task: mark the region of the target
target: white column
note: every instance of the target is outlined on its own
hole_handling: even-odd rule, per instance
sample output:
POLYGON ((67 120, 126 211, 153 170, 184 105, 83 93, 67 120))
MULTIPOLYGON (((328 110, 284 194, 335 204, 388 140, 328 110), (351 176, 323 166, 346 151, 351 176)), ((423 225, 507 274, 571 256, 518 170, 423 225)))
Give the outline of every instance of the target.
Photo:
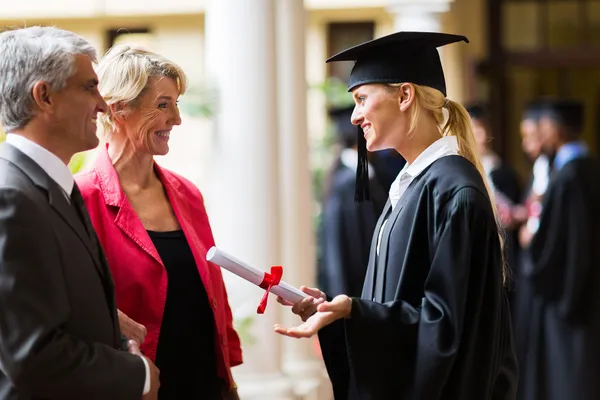
MULTIPOLYGON (((460 30, 453 29, 453 26, 448 30, 448 18, 451 5, 454 0, 389 0, 388 11, 393 14, 394 20, 394 31, 412 31, 435 32, 443 32, 447 30, 450 33, 462 34, 460 30)), ((464 70, 461 44, 448 47, 442 47, 438 49, 445 73, 447 93, 448 97, 455 101, 462 102, 464 91, 464 70)))
POLYGON ((449 11, 451 0, 390 0, 388 9, 394 16, 394 31, 413 31, 436 32, 441 32, 441 28, 440 15, 449 11))
MULTIPOLYGON (((206 52, 207 74, 218 90, 217 114, 214 119, 213 145, 210 162, 210 182, 207 193, 208 210, 217 244, 227 251, 255 266, 266 270, 272 265, 282 264, 280 248, 278 166, 277 74, 275 48, 275 0, 211 0, 206 13, 206 52)), ((271 296, 265 315, 256 315, 256 307, 264 291, 224 271, 231 305, 235 315, 246 313, 254 318, 251 333, 256 342, 243 344, 245 364, 233 370, 241 398, 245 400, 262 399, 293 400, 291 383, 281 371, 281 338, 272 330, 273 324, 280 321, 280 307, 271 296)))
MULTIPOLYGON (((305 59, 306 12, 302 0, 277 0, 277 54, 278 78, 280 190, 281 195, 280 222, 282 242, 282 257, 284 268, 284 279, 294 285, 314 286, 316 274, 315 236, 313 224, 312 194, 309 162, 307 116, 307 89, 305 59)), ((301 399, 316 398, 320 387, 328 381, 322 360, 316 360, 312 347, 313 341, 283 338, 284 358, 284 370, 292 379, 296 395, 301 399)), ((296 325, 301 323, 298 317, 289 312, 282 316, 282 322, 289 325, 296 325)))

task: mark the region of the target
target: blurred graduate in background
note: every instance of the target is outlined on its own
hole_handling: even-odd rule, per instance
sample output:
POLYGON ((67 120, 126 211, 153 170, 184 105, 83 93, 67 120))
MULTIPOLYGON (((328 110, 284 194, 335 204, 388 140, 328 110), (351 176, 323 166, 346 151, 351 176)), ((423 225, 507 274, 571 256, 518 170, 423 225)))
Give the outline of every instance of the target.
POLYGON ((341 147, 340 154, 334 162, 326 183, 321 226, 319 232, 319 242, 321 249, 318 278, 319 286, 333 296, 344 294, 351 296, 361 296, 369 255, 371 241, 377 220, 383 209, 387 196, 387 192, 376 178, 376 173, 373 167, 369 168, 371 202, 358 203, 354 201, 356 172, 357 168, 357 144, 359 139, 357 129, 351 122, 351 117, 354 106, 329 109, 329 114, 334 126, 337 140, 341 147))

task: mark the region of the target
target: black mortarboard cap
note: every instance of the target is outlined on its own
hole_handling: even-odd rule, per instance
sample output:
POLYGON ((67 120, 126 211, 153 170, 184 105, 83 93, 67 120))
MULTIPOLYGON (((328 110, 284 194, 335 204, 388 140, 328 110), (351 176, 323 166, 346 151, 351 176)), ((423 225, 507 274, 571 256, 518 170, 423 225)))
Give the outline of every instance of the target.
MULTIPOLYGON (((438 90, 446 96, 446 85, 440 57, 436 48, 460 41, 469 42, 465 36, 427 32, 398 32, 347 49, 329 58, 326 62, 351 61, 355 62, 348 81, 348 92, 361 85, 372 83, 411 83, 422 86, 427 86, 438 90)), ((361 128, 358 126, 358 151, 359 155, 355 197, 356 201, 369 200, 368 168, 366 142, 361 128)))
POLYGON ((547 100, 543 102, 540 108, 540 115, 551 119, 557 123, 571 130, 573 134, 578 134, 582 131, 584 123, 584 106, 581 102, 573 100, 557 99, 555 100, 547 100))
POLYGON ((540 98, 536 100, 532 101, 528 104, 526 106, 523 113, 522 119, 523 121, 527 120, 531 120, 537 122, 538 122, 542 114, 543 106, 543 102, 540 98))
POLYGON ((335 108, 329 110, 329 114, 336 126, 337 134, 347 147, 357 145, 358 161, 356 173, 355 200, 359 202, 370 199, 368 171, 368 159, 366 145, 366 141, 363 130, 360 126, 354 126, 351 121, 354 106, 335 108))
POLYGON ((482 120, 487 118, 487 110, 485 106, 479 103, 474 103, 476 104, 467 105, 465 108, 469 115, 471 119, 476 120, 482 120))
POLYGON ((333 107, 328 110, 328 113, 335 127, 335 136, 347 147, 351 147, 357 144, 356 127, 351 123, 351 118, 354 108, 353 104, 352 106, 340 107, 333 107))
POLYGON ((347 49, 329 58, 326 62, 351 61, 356 61, 347 84, 349 91, 360 85, 370 83, 403 83, 408 82, 423 86, 428 86, 438 90, 446 96, 446 88, 444 75, 439 54, 436 48, 460 41, 469 42, 465 36, 427 32, 398 32, 347 49))

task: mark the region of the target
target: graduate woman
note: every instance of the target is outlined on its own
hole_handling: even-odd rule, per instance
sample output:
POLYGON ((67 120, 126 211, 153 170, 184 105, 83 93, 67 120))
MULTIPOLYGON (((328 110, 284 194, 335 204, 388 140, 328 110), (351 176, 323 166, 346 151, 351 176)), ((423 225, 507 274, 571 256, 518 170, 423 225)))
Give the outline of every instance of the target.
POLYGON ((361 299, 340 295, 332 299, 317 289, 302 288, 310 297, 293 306, 293 311, 306 321, 296 328, 274 327, 278 333, 293 337, 310 337, 318 332, 324 359, 337 399, 374 399, 457 400, 515 399, 517 375, 505 282, 507 278, 503 260, 501 241, 494 211, 477 154, 469 117, 464 108, 446 97, 446 86, 437 47, 460 41, 469 42, 465 37, 438 33, 400 32, 344 50, 327 61, 355 61, 348 85, 356 103, 352 119, 362 139, 357 178, 357 200, 366 197, 364 182, 366 178, 365 145, 371 151, 393 148, 408 161, 391 187, 388 201, 375 229, 368 268, 361 299))

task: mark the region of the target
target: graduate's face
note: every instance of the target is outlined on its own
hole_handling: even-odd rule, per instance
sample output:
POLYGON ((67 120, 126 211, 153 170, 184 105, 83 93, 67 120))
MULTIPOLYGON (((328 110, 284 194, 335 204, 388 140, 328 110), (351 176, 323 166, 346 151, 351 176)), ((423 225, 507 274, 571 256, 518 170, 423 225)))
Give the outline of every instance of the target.
POLYGON ((526 119, 521 122, 520 128, 522 140, 522 148, 529 160, 533 161, 539 157, 542 151, 542 146, 538 130, 538 125, 536 121, 531 119, 526 119))
POLYGON ((479 154, 486 154, 489 149, 489 139, 486 124, 482 121, 478 119, 471 120, 473 133, 475 138, 476 143, 479 154))
POLYGON ((561 139, 560 128, 559 124, 557 123, 551 118, 545 116, 540 118, 539 125, 539 134, 543 150, 547 154, 553 154, 557 151, 560 146, 561 139))
POLYGON ((153 77, 148 80, 148 85, 139 97, 135 106, 126 119, 126 131, 129 139, 137 151, 148 153, 152 155, 164 155, 168 153, 169 149, 168 143, 173 126, 182 124, 177 103, 179 92, 176 82, 172 79, 167 77, 153 77))
POLYGON ((397 99, 385 86, 378 84, 367 84, 355 88, 352 93, 355 101, 355 106, 352 118, 352 124, 362 127, 367 143, 367 149, 370 151, 377 151, 397 147, 398 135, 399 132, 408 132, 410 121, 406 112, 402 112, 397 99))

